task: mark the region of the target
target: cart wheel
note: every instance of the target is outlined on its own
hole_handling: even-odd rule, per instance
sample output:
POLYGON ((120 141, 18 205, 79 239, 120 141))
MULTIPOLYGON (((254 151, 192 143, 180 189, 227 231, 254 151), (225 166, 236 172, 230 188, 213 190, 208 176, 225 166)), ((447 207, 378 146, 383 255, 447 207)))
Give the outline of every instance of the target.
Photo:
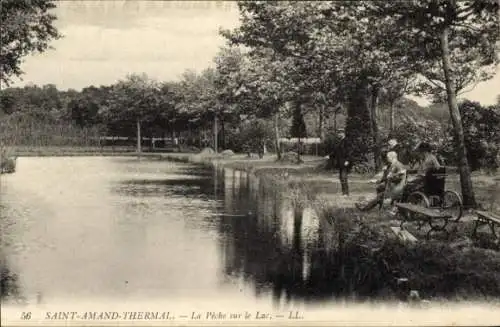
POLYGON ((460 219, 463 213, 463 207, 462 200, 460 196, 457 192, 453 191, 450 191, 446 190, 443 196, 442 206, 442 210, 447 211, 445 212, 450 213, 454 222, 458 222, 460 219))
MULTIPOLYGON (((421 192, 412 192, 408 197, 407 202, 416 205, 428 208, 430 207, 430 203, 427 197, 421 192)), ((409 218, 413 220, 420 220, 418 216, 420 215, 417 213, 408 213, 409 218)))

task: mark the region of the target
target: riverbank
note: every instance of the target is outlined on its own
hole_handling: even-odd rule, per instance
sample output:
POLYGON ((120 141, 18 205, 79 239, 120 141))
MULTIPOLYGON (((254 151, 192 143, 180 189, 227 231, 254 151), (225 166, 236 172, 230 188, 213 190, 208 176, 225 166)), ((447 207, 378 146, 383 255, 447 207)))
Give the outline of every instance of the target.
MULTIPOLYGON (((162 159, 205 164, 244 171, 262 177, 261 181, 271 190, 293 198, 302 207, 313 207, 323 221, 327 221, 326 233, 335 250, 330 254, 345 264, 352 274, 348 276, 334 273, 339 267, 323 267, 334 275, 332 282, 339 286, 335 293, 340 294, 346 290, 368 294, 385 293, 395 279, 407 279, 411 289, 417 290, 423 298, 435 301, 446 300, 483 299, 500 298, 500 247, 485 228, 476 238, 471 237, 474 226, 473 214, 467 212, 452 230, 448 239, 436 234, 429 240, 425 239, 426 231, 410 226, 405 227, 418 239, 413 243, 401 242, 390 228, 399 225, 398 218, 390 216, 386 210, 363 213, 355 209, 354 203, 374 195, 373 185, 368 182, 371 176, 353 175, 349 177, 351 193, 347 198, 341 195, 337 173, 323 170, 325 158, 306 156, 303 164, 277 162, 272 154, 260 159, 238 154, 231 156, 171 153, 158 155, 162 159)), ((494 210, 498 210, 500 183, 499 175, 490 176, 474 172, 473 179, 477 200, 487 205, 494 204, 494 210)), ((447 177, 446 189, 460 191, 459 175, 451 173, 447 177)))
MULTIPOLYGON (((349 207, 353 208, 355 202, 374 195, 374 186, 369 181, 373 175, 349 174, 350 197, 340 196, 340 186, 338 173, 323 168, 326 163, 326 158, 315 156, 304 156, 302 164, 287 162, 278 162, 274 154, 265 155, 262 159, 255 157, 250 158, 245 154, 235 154, 231 156, 226 156, 218 154, 166 153, 148 154, 148 155, 168 160, 206 164, 244 171, 259 176, 265 176, 281 183, 298 183, 307 185, 309 189, 325 200, 336 206, 349 207)), ((489 175, 479 172, 473 172, 472 178, 476 193, 477 200, 488 207, 492 205, 500 205, 500 171, 494 175, 489 175)), ((447 174, 446 189, 453 190, 460 193, 460 178, 456 171, 447 174)))
POLYGON ((118 146, 114 147, 91 147, 84 146, 80 147, 76 146, 44 146, 40 147, 28 146, 17 146, 13 147, 9 147, 7 150, 11 155, 19 157, 37 157, 60 156, 132 156, 137 155, 134 147, 122 147, 118 146))
MULTIPOLYGON (((425 232, 412 227, 407 228, 419 240, 412 244, 401 243, 390 228, 399 225, 397 218, 389 216, 385 210, 362 213, 355 209, 354 203, 365 197, 374 196, 373 184, 367 182, 372 176, 350 175, 351 194, 348 198, 341 195, 337 173, 324 170, 325 158, 306 156, 300 165, 289 162, 276 162, 274 155, 267 155, 261 159, 243 154, 226 155, 181 153, 142 153, 141 156, 153 160, 169 160, 202 164, 223 168, 240 170, 261 177, 258 181, 262 198, 287 197, 300 214, 305 206, 314 209, 319 217, 321 233, 324 252, 311 254, 320 256, 328 255, 328 260, 318 259, 318 263, 312 270, 328 281, 328 285, 310 286, 332 289, 332 294, 348 298, 352 293, 372 299, 377 296, 394 299, 394 295, 385 297, 396 278, 408 278, 411 289, 418 290, 423 298, 437 301, 441 299, 450 300, 500 298, 500 252, 494 249, 499 245, 492 242, 486 227, 476 240, 471 237, 473 222, 470 216, 464 217, 451 234, 449 240, 436 236, 429 241, 425 241, 425 232)), ((498 176, 488 176, 475 173, 473 180, 478 199, 498 197, 498 176)), ((447 188, 458 189, 458 176, 452 174, 448 178, 447 188)), ((116 155, 138 156, 135 152, 116 153, 116 155)), ((88 151, 81 150, 82 156, 89 156, 88 151)), ((69 155, 79 153, 72 148, 69 155)), ((43 155, 50 155, 46 147, 43 155)), ((277 253, 280 258, 287 253, 277 253)))

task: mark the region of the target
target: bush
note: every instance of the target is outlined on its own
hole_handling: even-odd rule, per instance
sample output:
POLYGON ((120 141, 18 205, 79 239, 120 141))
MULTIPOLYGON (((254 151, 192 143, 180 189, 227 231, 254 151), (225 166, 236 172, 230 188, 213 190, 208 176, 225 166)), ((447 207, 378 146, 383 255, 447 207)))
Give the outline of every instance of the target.
POLYGON ((375 224, 363 217, 359 217, 357 212, 350 209, 340 209, 327 206, 317 208, 318 215, 333 227, 330 231, 327 245, 330 250, 330 256, 322 260, 321 268, 326 270, 331 276, 330 283, 334 285, 336 295, 348 295, 351 289, 357 296, 370 298, 386 293, 408 297, 408 292, 398 293, 405 290, 399 289, 395 283, 395 278, 408 278, 410 289, 418 290, 422 298, 474 299, 488 297, 497 297, 500 293, 500 257, 496 251, 474 247, 470 242, 457 247, 457 243, 430 241, 423 241, 410 245, 402 243, 393 237, 386 227, 375 224))
POLYGON ((272 122, 262 119, 254 119, 249 121, 242 124, 239 134, 239 138, 242 143, 242 151, 247 153, 254 152, 258 153, 263 156, 264 145, 268 146, 272 143, 273 135, 273 129, 272 122))
MULTIPOLYGON (((300 143, 300 151, 301 155, 315 155, 317 154, 316 150, 317 151, 316 147, 318 146, 319 149, 319 145, 313 144, 300 143)), ((290 143, 286 142, 288 143, 281 143, 281 146, 283 153, 288 152, 297 152, 298 148, 298 144, 296 143, 290 143)))
POLYGON ((447 134, 448 133, 439 122, 432 120, 425 120, 420 122, 408 121, 401 124, 397 125, 390 135, 391 138, 395 138, 401 147, 398 154, 400 161, 404 164, 412 166, 418 161, 418 154, 413 150, 419 141, 424 141, 430 143, 436 151, 441 156, 449 158, 450 150, 448 142, 449 138, 447 134))
POLYGON ((230 129, 226 129, 225 134, 225 148, 233 150, 235 152, 243 152, 244 144, 244 139, 241 137, 239 128, 232 128, 230 129))
MULTIPOLYGON (((472 170, 487 169, 485 170, 496 171, 500 165, 498 158, 500 139, 500 110, 499 106, 482 107, 479 103, 470 101, 465 101, 460 104, 459 108, 462 116, 462 122, 464 130, 465 143, 467 150, 469 164, 472 170)), ((455 140, 451 137, 451 141, 455 140)))

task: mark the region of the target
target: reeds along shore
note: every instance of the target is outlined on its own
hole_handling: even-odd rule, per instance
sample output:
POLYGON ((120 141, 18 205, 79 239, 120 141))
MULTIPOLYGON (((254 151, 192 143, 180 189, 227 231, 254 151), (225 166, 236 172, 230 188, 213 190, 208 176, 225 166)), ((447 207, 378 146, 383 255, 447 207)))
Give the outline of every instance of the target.
POLYGON ((17 157, 9 154, 8 152, 2 149, 0 149, 0 172, 1 174, 10 173, 14 173, 16 169, 17 157))

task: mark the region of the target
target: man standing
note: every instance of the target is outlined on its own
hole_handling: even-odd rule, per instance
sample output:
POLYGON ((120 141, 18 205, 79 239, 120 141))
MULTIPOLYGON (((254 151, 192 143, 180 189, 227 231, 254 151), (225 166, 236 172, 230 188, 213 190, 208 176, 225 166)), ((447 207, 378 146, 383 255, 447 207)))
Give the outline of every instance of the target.
POLYGON ((334 151, 329 155, 330 160, 333 160, 334 166, 339 172, 339 177, 341 185, 342 193, 345 197, 349 195, 348 174, 352 166, 348 145, 346 140, 344 131, 340 131, 338 135, 339 139, 338 143, 335 147, 334 151))

